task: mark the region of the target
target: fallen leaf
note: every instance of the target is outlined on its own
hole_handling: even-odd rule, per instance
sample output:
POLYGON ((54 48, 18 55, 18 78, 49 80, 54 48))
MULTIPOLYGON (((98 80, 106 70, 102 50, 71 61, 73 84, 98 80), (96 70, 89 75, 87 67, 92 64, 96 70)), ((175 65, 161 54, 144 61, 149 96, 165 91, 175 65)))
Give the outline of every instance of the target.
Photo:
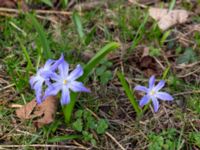
POLYGON ((58 101, 55 96, 49 96, 40 106, 39 104, 36 108, 36 111, 33 113, 38 116, 42 116, 43 114, 43 117, 35 121, 34 122, 36 126, 40 128, 41 127, 44 125, 48 124, 52 122, 53 122, 54 118, 57 108, 58 101))
POLYGON ((161 70, 157 63, 156 62, 154 58, 149 55, 149 48, 145 47, 143 50, 143 53, 140 60, 140 65, 139 63, 140 68, 143 72, 146 77, 149 77, 153 75, 159 75, 163 72, 160 72, 161 70))
POLYGON ((38 105, 35 99, 34 99, 30 102, 25 105, 17 110, 16 111, 16 115, 21 119, 33 119, 34 125, 39 128, 42 127, 42 126, 50 123, 53 122, 54 118, 57 108, 58 101, 57 100, 55 96, 49 96, 42 102, 43 103, 38 105))
POLYGON ((29 10, 28 9, 28 6, 26 4, 24 0, 0 0, 0 7, 11 8, 18 8, 18 7, 25 11, 29 10))
POLYGON ((154 8, 150 8, 149 11, 150 16, 157 21, 158 21, 158 25, 160 29, 164 31, 171 27, 172 26, 177 25, 175 24, 180 24, 184 23, 188 20, 189 14, 189 12, 185 10, 173 10, 169 11, 168 9, 154 8))
POLYGON ((17 1, 15 0, 0 0, 0 7, 14 8, 17 6, 17 1))
POLYGON ((32 115, 31 117, 32 110, 33 111, 37 104, 34 98, 33 100, 28 103, 22 107, 16 110, 16 114, 18 118, 19 117, 21 119, 31 119, 32 115))

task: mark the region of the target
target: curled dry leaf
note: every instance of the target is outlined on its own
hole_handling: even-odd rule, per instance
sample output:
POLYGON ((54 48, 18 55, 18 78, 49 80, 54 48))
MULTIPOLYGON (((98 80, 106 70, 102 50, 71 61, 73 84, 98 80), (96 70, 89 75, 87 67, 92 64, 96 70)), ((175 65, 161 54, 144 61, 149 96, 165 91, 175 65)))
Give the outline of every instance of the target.
POLYGON ((150 16, 157 21, 158 21, 158 25, 160 29, 164 31, 165 30, 166 30, 172 26, 177 25, 175 24, 180 24, 184 23, 188 20, 189 14, 189 12, 185 10, 173 10, 169 11, 168 9, 152 8, 150 8, 149 11, 150 16))
POLYGON ((17 1, 15 0, 0 0, 0 7, 14 8, 17 6, 17 1))
POLYGON ((49 96, 42 104, 37 106, 36 109, 37 110, 33 113, 38 116, 43 116, 42 118, 38 119, 35 121, 34 122, 37 127, 41 127, 46 124, 48 124, 52 122, 53 122, 55 114, 56 114, 57 107, 58 101, 55 96, 49 96))
POLYGON ((48 96, 46 100, 41 103, 43 104, 37 105, 35 98, 33 100, 22 107, 20 109, 16 110, 16 115, 21 119, 33 119, 34 121, 35 126, 40 128, 41 127, 44 125, 48 124, 52 122, 53 122, 54 118, 57 108, 58 101, 57 100, 55 96, 48 96))
POLYGON ((143 53, 141 57, 139 65, 140 69, 141 69, 146 77, 149 77, 153 75, 159 75, 163 72, 159 72, 162 70, 160 68, 153 57, 149 55, 149 48, 145 47, 143 51, 143 53))
POLYGON ((34 98, 33 100, 28 103, 22 107, 16 110, 16 114, 18 118, 19 117, 21 119, 31 119, 32 117, 31 112, 32 114, 32 112, 36 106, 37 104, 34 98))

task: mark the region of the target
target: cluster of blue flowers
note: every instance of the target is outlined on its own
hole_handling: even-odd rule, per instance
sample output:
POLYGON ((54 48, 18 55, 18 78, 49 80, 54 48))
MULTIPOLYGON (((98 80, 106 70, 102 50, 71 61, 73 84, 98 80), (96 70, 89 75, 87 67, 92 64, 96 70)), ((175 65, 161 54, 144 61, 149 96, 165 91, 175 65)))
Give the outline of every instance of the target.
MULTIPOLYGON (((79 77, 83 75, 83 68, 79 65, 77 65, 75 69, 69 73, 69 64, 64 60, 64 56, 62 54, 61 57, 57 60, 47 60, 47 61, 43 67, 39 68, 36 75, 31 77, 30 82, 31 87, 35 90, 37 103, 39 104, 49 96, 53 96, 57 95, 60 91, 62 92, 61 97, 61 105, 69 104, 70 100, 70 89, 74 92, 90 92, 90 90, 85 87, 82 82, 79 82, 75 80, 79 78, 79 77)), ((140 101, 139 105, 142 107, 147 104, 151 101, 153 102, 154 110, 156 112, 157 112, 159 108, 159 104, 158 99, 164 100, 165 101, 169 101, 173 100, 173 97, 169 94, 165 92, 161 92, 158 90, 161 90, 164 86, 166 81, 162 80, 156 85, 155 84, 155 76, 151 76, 149 80, 149 87, 147 87, 139 85, 134 88, 134 90, 136 90, 141 91, 146 93, 140 101)))
POLYGON ((47 60, 47 61, 43 67, 39 68, 36 74, 36 75, 31 77, 30 82, 31 87, 35 90, 36 98, 37 103, 39 104, 49 96, 53 96, 57 95, 60 91, 62 91, 61 98, 61 104, 64 105, 69 103, 70 101, 70 89, 74 92, 90 92, 90 90, 86 88, 82 83, 75 80, 79 78, 79 77, 83 75, 83 68, 79 65, 77 65, 75 69, 69 73, 69 64, 64 60, 64 56, 62 54, 61 57, 57 60, 50 60, 52 59, 47 60))

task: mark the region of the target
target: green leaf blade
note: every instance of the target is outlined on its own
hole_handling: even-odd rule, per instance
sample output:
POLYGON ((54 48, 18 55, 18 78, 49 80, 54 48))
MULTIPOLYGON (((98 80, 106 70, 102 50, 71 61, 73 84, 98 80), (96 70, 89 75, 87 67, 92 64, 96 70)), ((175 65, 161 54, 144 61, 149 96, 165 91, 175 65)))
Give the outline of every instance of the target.
POLYGON ((84 81, 86 78, 94 68, 96 65, 100 63, 100 62, 107 54, 116 49, 119 48, 120 45, 118 44, 120 43, 112 42, 108 44, 101 49, 88 63, 85 67, 84 70, 84 74, 80 79, 80 81, 84 81))
POLYGON ((126 81, 126 80, 123 74, 118 72, 117 74, 121 84, 126 94, 132 105, 134 109, 137 114, 137 116, 140 116, 142 112, 140 107, 139 107, 137 102, 132 92, 132 90, 130 90, 130 88, 126 81))
POLYGON ((80 135, 66 135, 62 136, 57 136, 49 139, 48 142, 51 143, 64 141, 68 140, 77 139, 81 137, 80 135))
POLYGON ((44 56, 46 60, 50 58, 51 58, 52 54, 50 50, 49 44, 47 38, 46 34, 45 33, 44 29, 34 16, 31 14, 27 14, 28 19, 30 19, 32 24, 35 28, 39 35, 40 43, 43 48, 43 54, 44 52, 43 56, 44 56))
POLYGON ((74 14, 73 12, 73 16, 72 16, 74 24, 75 24, 76 28, 77 31, 82 42, 84 43, 85 38, 85 34, 84 33, 83 28, 79 14, 75 12, 74 14))

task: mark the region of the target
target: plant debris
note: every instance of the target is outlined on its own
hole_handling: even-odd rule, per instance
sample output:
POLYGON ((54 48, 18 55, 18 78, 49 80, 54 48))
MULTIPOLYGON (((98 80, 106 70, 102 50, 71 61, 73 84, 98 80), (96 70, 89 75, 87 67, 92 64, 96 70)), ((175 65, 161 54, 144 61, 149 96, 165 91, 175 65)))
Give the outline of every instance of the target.
POLYGON ((37 118, 34 122, 35 126, 39 128, 42 127, 42 126, 50 123, 53 122, 55 114, 57 109, 57 105, 58 101, 57 101, 56 97, 52 96, 48 96, 46 100, 42 102, 43 103, 39 105, 37 104, 35 99, 33 99, 33 100, 22 107, 20 109, 16 110, 16 115, 21 119, 32 119, 37 118))
POLYGON ((169 11, 168 9, 154 8, 150 8, 149 11, 150 16, 157 21, 158 21, 158 25, 160 29, 164 31, 177 24, 181 24, 186 22, 187 21, 189 16, 189 12, 185 10, 173 10, 169 11))

